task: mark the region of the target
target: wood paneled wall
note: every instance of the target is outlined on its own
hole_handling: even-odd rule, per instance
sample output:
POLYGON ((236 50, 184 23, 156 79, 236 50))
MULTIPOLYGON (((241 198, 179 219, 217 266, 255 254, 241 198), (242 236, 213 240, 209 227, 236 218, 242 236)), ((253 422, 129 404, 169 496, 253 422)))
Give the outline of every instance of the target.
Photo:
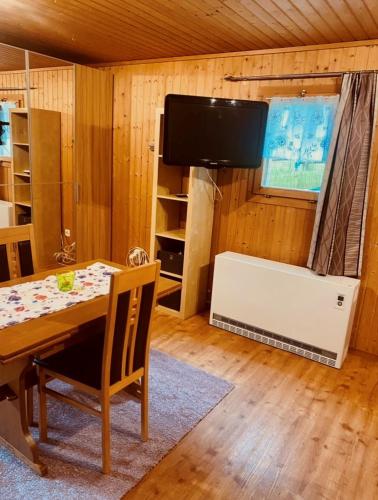
MULTIPOLYGON (((230 83, 223 80, 225 75, 273 74, 378 69, 378 46, 361 46, 313 48, 300 50, 272 51, 242 55, 213 57, 127 65, 105 69, 115 74, 114 117, 113 208, 113 259, 124 263, 128 248, 139 245, 149 248, 153 154, 148 147, 154 140, 155 108, 163 105, 164 95, 174 93, 252 99, 274 94, 289 94, 305 88, 316 94, 335 90, 336 81, 320 80, 230 83)), ((235 169, 219 173, 218 182, 223 193, 223 200, 216 203, 212 243, 212 254, 230 250, 299 265, 305 265, 308 253, 315 210, 285 205, 276 198, 251 200, 252 172, 235 169)), ((365 260, 361 294, 352 345, 361 350, 378 354, 378 175, 375 154, 367 229, 365 260)))
MULTIPOLYGON (((67 228, 71 230, 71 235, 73 239, 75 226, 74 221, 73 192, 73 101, 74 83, 73 66, 65 66, 57 68, 47 68, 30 71, 30 85, 35 88, 30 91, 31 106, 37 108, 58 111, 61 113, 61 153, 62 185, 62 216, 63 228, 67 228)), ((25 72, 20 72, 6 72, 0 73, 0 87, 25 87, 25 72)), ((20 94, 20 91, 14 91, 15 94, 20 94)), ((13 92, 6 92, 10 94, 13 92)))

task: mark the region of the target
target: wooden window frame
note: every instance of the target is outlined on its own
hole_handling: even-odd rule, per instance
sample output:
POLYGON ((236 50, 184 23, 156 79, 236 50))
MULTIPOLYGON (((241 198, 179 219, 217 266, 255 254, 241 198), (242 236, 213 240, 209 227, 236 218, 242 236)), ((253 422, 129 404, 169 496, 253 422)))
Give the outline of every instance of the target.
MULTIPOLYGON (((269 204, 273 204, 296 207, 296 208, 315 209, 318 199, 319 193, 310 191, 290 189, 266 187, 262 186, 262 182, 264 163, 263 159, 261 166, 254 171, 252 186, 252 200, 258 202, 263 203, 269 200, 269 204)), ((326 90, 315 89, 307 86, 307 90, 299 91, 300 86, 293 86, 290 92, 283 92, 281 90, 274 92, 268 92, 269 95, 264 96, 262 100, 269 100, 273 97, 293 98, 299 95, 314 96, 329 96, 338 95, 340 85, 336 83, 337 90, 327 88, 326 90)))

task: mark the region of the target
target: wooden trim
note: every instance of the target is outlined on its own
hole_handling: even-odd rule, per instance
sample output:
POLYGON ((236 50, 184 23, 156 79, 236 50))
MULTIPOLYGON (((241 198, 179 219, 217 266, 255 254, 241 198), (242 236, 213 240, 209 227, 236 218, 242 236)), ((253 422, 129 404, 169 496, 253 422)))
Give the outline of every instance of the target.
POLYGON ((252 194, 248 201, 258 204, 267 205, 271 205, 279 207, 298 208, 298 209, 315 211, 317 206, 316 202, 308 200, 303 200, 292 198, 288 198, 280 197, 276 195, 268 195, 252 194))
POLYGON ((287 53, 316 51, 343 48, 366 46, 366 47, 378 45, 378 39, 374 39, 372 40, 367 40, 347 42, 341 42, 325 44, 319 44, 304 46, 289 47, 283 48, 263 49, 248 51, 231 52, 210 54, 201 54, 186 56, 169 57, 165 58, 148 59, 124 61, 119 61, 91 64, 87 66, 95 68, 102 68, 144 64, 149 64, 169 62, 189 61, 221 58, 242 57, 261 55, 287 53))

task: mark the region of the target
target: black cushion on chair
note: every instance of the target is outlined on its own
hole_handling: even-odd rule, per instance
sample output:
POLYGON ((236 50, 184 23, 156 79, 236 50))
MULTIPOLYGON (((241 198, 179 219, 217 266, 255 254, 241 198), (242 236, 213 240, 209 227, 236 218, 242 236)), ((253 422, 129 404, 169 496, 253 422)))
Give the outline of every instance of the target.
POLYGON ((101 389, 102 363, 104 340, 104 332, 97 333, 97 332, 84 341, 67 348, 62 351, 44 359, 36 359, 35 363, 47 369, 97 389, 101 389))

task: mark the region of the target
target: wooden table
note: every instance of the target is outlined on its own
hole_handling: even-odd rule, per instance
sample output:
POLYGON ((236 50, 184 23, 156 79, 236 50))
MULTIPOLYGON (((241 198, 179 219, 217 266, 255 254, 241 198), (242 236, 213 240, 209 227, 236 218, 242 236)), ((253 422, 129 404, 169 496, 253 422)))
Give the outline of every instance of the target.
MULTIPOLYGON (((32 362, 35 355, 64 342, 68 341, 78 335, 79 326, 100 318, 106 315, 109 295, 83 302, 63 310, 0 330, 0 441, 12 449, 16 455, 27 463, 37 472, 41 475, 46 474, 47 470, 46 466, 40 462, 36 445, 30 433, 28 424, 25 393, 25 376, 32 368, 32 362)), ((181 283, 160 276, 157 295, 159 299, 181 288, 181 283)), ((63 270, 60 268, 35 274, 31 276, 1 283, 1 287, 11 286, 15 284, 39 280, 63 270)), ((66 267, 63 271, 82 269, 95 262, 100 262, 125 270, 125 266, 100 259, 66 267)))

